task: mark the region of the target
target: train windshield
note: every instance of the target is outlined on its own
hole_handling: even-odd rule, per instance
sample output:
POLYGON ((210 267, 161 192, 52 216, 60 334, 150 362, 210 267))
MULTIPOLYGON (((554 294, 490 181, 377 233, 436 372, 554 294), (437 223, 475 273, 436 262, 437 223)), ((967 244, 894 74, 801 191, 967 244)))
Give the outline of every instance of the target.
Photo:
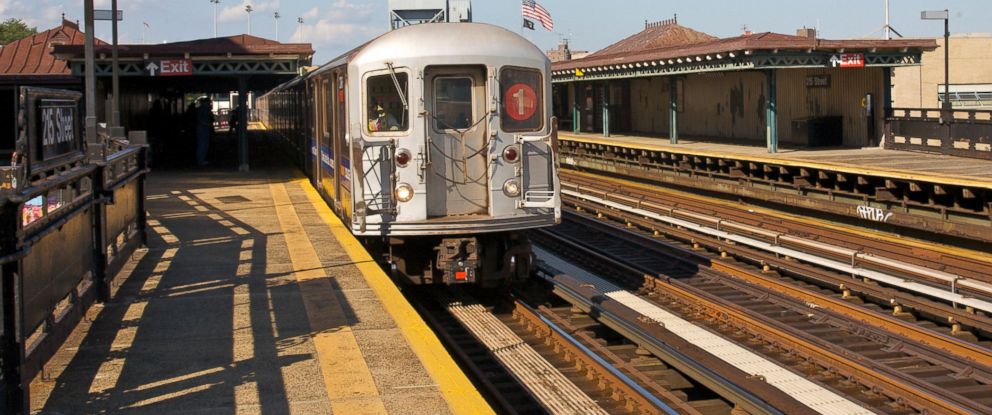
POLYGON ((367 78, 367 128, 370 133, 396 131, 406 131, 409 127, 409 119, 403 103, 408 95, 408 78, 406 73, 396 73, 395 78, 390 74, 371 76, 367 78), (396 90, 398 85, 401 90, 396 90))
POLYGON ((469 77, 437 77, 435 81, 434 89, 435 130, 464 129, 471 127, 474 122, 472 94, 473 80, 469 77))
POLYGON ((501 95, 502 103, 501 126, 504 131, 515 132, 536 131, 542 129, 544 120, 543 107, 543 83, 541 72, 535 69, 515 68, 503 68, 500 74, 501 95))

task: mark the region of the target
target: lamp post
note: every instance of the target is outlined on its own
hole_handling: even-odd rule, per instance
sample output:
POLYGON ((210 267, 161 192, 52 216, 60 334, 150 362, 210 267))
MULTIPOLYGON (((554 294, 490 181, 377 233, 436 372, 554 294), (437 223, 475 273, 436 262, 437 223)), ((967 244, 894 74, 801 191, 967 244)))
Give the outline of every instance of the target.
POLYGON ((943 47, 944 51, 944 91, 942 103, 942 109, 947 110, 951 109, 949 90, 949 11, 947 9, 940 11, 925 11, 921 12, 921 20, 944 20, 944 43, 943 47))
POLYGON ((252 6, 249 4, 245 6, 245 11, 247 12, 248 16, 248 32, 249 36, 252 32, 251 27, 251 14, 254 10, 252 6))
POLYGON ((303 43, 303 38, 304 20, 302 17, 298 17, 298 19, 297 20, 300 26, 299 31, 299 43, 303 43))
POLYGON ((213 37, 216 38, 217 36, 217 7, 220 2, 220 0, 210 0, 210 1, 213 5, 213 37))
POLYGON ((276 24, 276 42, 280 41, 279 26, 279 20, 281 16, 280 15, 278 11, 274 11, 274 17, 276 24))

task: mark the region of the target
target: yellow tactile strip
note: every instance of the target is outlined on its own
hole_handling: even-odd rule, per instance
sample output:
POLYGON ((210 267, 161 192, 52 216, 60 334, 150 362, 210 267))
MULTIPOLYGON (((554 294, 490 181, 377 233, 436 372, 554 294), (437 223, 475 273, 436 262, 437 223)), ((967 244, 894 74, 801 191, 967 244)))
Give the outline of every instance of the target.
MULTIPOLYGON (((392 281, 379 267, 361 244, 332 212, 326 204, 305 179, 298 179, 294 182, 301 187, 321 218, 328 226, 337 240, 359 270, 396 324, 424 367, 437 384, 449 407, 455 414, 491 414, 493 411, 447 352, 438 338, 406 300, 392 281)), ((281 197, 288 198, 283 187, 281 197)), ((301 292, 306 293, 308 288, 301 286, 301 292)), ((285 204, 274 199, 276 206, 285 204)), ((352 413, 340 411, 335 407, 335 413, 352 413)), ((324 358, 320 356, 322 370, 324 358)))
POLYGON ((313 331, 311 335, 318 358, 333 412, 341 414, 387 414, 386 410, 356 339, 347 323, 344 311, 316 253, 282 183, 269 184, 278 219, 286 241, 293 267, 293 274, 297 281, 309 321, 313 331))

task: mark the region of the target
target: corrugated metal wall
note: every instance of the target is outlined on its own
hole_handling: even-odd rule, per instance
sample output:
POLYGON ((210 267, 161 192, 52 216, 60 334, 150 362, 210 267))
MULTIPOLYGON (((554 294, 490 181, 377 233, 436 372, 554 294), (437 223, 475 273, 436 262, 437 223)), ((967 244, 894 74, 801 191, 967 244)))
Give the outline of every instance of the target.
POLYGON ((749 71, 747 72, 721 72, 691 75, 685 78, 684 97, 685 104, 679 115, 679 129, 681 135, 692 136, 737 139, 765 140, 765 75, 759 72, 749 71))
POLYGON ((861 103, 866 94, 872 94, 874 106, 876 144, 883 133, 884 100, 883 69, 878 68, 846 69, 815 68, 805 69, 779 70, 778 75, 778 88, 779 130, 780 142, 789 143, 792 135, 792 120, 812 117, 831 116, 843 116, 843 144, 847 146, 867 146, 869 142, 869 120, 865 115, 861 103), (830 75, 830 87, 806 87, 806 78, 813 75, 830 75))
MULTIPOLYGON (((847 146, 865 146, 869 144, 869 122, 860 103, 867 93, 872 93, 875 108, 874 115, 876 144, 883 133, 884 111, 883 68, 846 69, 810 68, 779 70, 777 76, 778 123, 779 141, 785 144, 807 145, 805 138, 794 136, 793 121, 819 117, 842 117, 843 144, 847 146), (807 76, 830 75, 830 87, 806 87, 807 76)), ((766 139, 765 114, 767 85, 765 72, 756 71, 733 71, 685 76, 679 102, 679 131, 682 136, 692 137, 729 139, 764 143, 766 139)), ((629 132, 636 134, 668 136, 669 77, 665 77, 630 79, 629 132)))
POLYGON ((635 79, 630 81, 631 113, 631 130, 635 133, 640 133, 650 135, 663 135, 667 136, 669 127, 668 116, 669 94, 669 78, 659 77, 635 79))

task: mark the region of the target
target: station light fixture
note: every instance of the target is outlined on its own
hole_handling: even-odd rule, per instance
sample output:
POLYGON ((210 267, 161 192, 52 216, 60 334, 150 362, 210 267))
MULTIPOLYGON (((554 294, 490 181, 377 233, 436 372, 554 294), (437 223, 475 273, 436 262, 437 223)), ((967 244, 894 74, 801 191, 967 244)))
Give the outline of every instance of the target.
MULTIPOLYGON (((942 102, 942 107, 945 111, 951 109, 949 86, 949 11, 947 9, 939 11, 925 11, 921 12, 921 20, 944 20, 944 43, 943 47, 944 51, 944 92, 942 102)), ((943 124, 944 118, 942 113, 941 121, 943 124)))

